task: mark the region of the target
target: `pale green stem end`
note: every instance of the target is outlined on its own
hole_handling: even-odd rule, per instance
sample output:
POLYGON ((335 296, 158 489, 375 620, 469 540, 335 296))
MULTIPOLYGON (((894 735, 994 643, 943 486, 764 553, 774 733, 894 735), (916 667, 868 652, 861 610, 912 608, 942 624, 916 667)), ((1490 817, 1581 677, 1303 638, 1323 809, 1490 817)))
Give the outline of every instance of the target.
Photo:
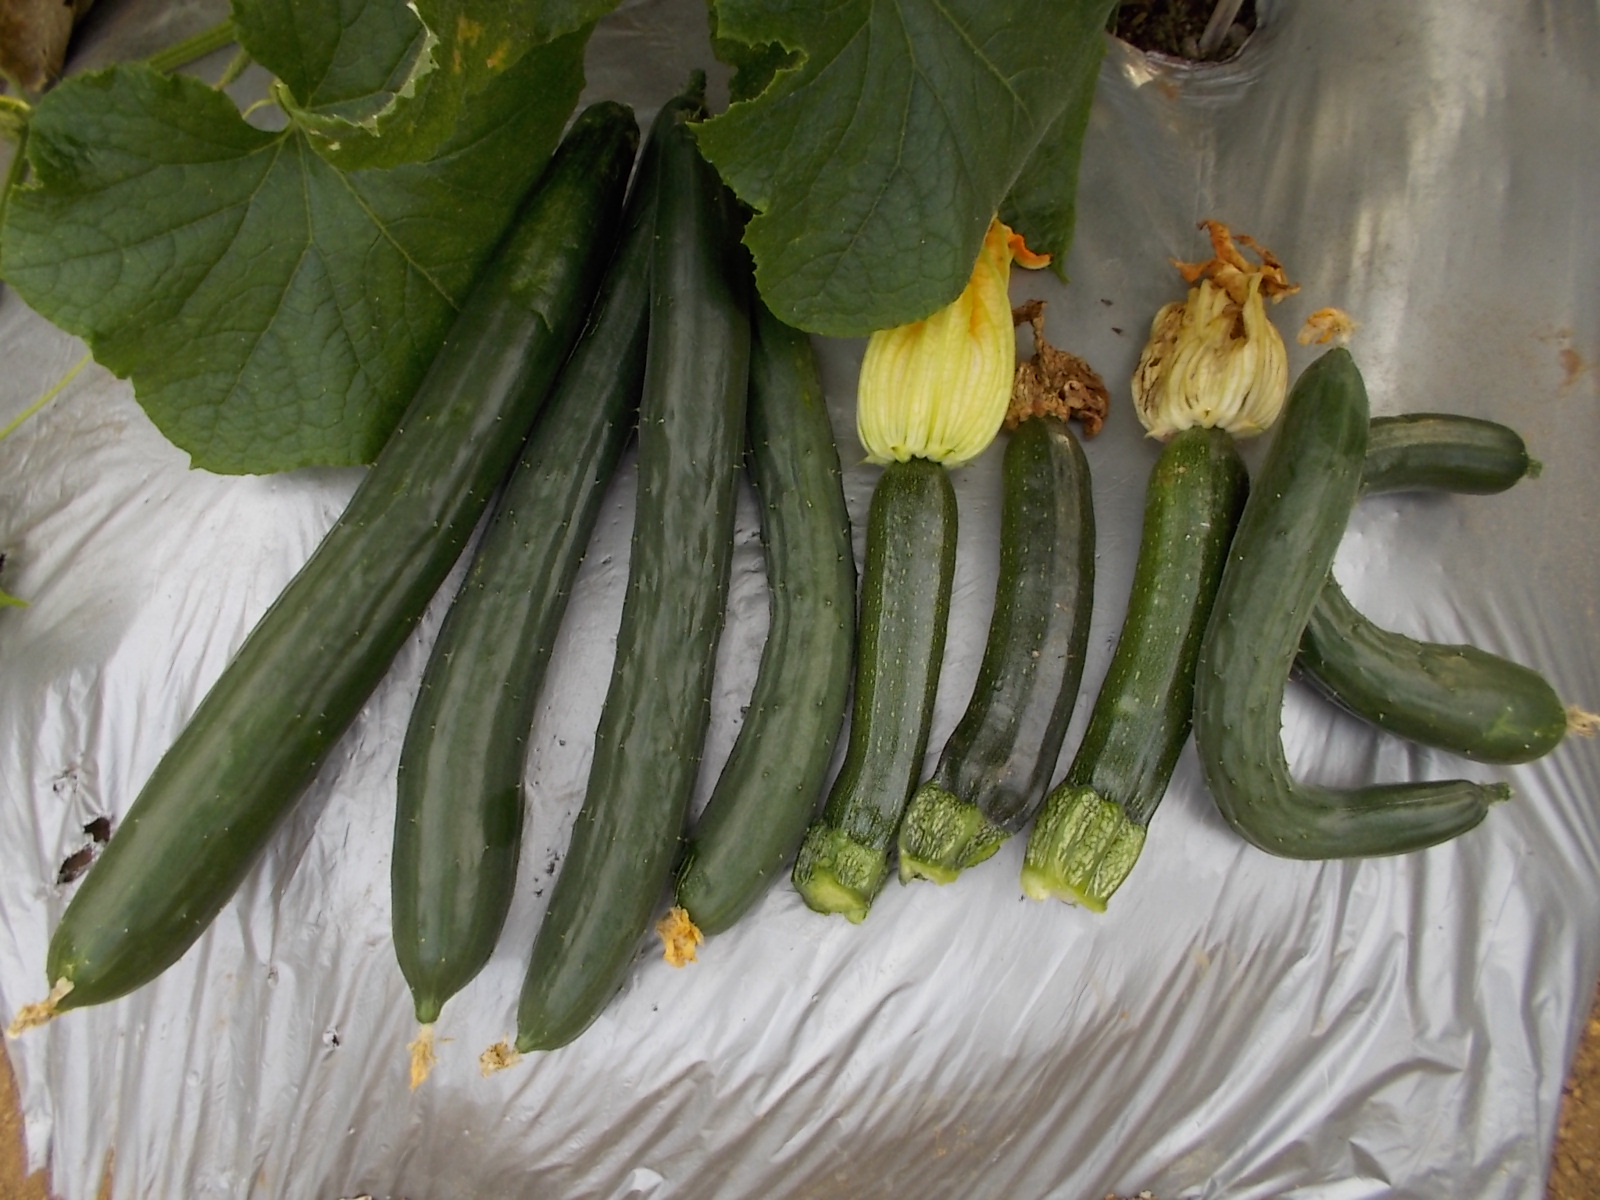
POLYGON ((820 913, 841 915, 855 925, 863 921, 887 874, 887 857, 885 853, 863 845, 837 829, 815 824, 808 833, 798 853, 792 876, 794 886, 809 907, 820 913))
POLYGON ((962 870, 976 865, 992 856, 1010 835, 1007 831, 987 819, 976 805, 963 800, 934 783, 925 783, 914 794, 902 822, 898 839, 900 882, 905 883, 915 878, 924 878, 940 884, 952 883, 962 870))
POLYGON ((1103 913, 1110 897, 1130 873, 1142 849, 1146 834, 1144 827, 1131 822, 1121 806, 1104 799, 1090 788, 1062 784, 1049 794, 1029 837, 1020 881, 1025 894, 1036 901, 1052 897, 1103 913))

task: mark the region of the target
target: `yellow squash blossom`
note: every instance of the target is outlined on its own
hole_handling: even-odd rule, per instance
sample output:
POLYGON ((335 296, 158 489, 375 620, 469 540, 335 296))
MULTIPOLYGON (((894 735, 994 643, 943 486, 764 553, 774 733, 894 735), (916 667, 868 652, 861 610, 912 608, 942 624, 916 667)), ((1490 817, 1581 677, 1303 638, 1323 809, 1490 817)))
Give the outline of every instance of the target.
POLYGON ((1151 436, 1163 439, 1194 425, 1220 428, 1241 437, 1260 433, 1276 421, 1285 401, 1288 384, 1287 352, 1282 338, 1266 314, 1265 303, 1297 291, 1274 256, 1243 234, 1236 241, 1257 253, 1262 262, 1253 265, 1241 254, 1229 229, 1219 221, 1202 222, 1213 243, 1213 259, 1199 264, 1175 264, 1191 287, 1185 300, 1160 308, 1131 383, 1137 415, 1151 436))
POLYGON ((883 463, 921 457, 952 467, 971 460, 989 445, 1000 428, 1010 400, 1015 364, 1015 335, 1008 289, 1012 261, 1034 269, 1048 264, 1050 256, 1033 254, 1005 223, 993 219, 965 290, 951 304, 920 321, 874 333, 868 343, 858 380, 857 432, 871 462, 883 463))

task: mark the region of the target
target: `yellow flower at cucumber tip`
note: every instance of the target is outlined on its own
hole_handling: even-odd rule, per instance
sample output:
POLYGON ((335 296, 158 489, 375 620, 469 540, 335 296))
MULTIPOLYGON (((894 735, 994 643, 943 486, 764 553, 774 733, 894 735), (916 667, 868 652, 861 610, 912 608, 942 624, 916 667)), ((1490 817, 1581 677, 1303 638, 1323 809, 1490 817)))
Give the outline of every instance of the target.
POLYGON ((1212 240, 1213 258, 1200 264, 1174 263, 1191 287, 1185 300, 1164 305, 1158 312, 1131 382, 1136 413, 1150 435, 1163 440, 1190 426, 1218 427, 1237 436, 1257 435, 1275 423, 1288 393, 1288 363, 1284 341, 1266 314, 1265 302, 1298 292, 1273 254, 1247 236, 1234 237, 1222 222, 1201 222, 1212 240), (1239 251, 1238 244, 1254 251, 1261 262, 1252 263, 1239 251))
POLYGON ((1009 292, 1011 262, 1030 268, 1046 266, 1051 258, 1028 251, 1022 238, 996 217, 989 227, 968 284, 955 301, 921 321, 873 333, 866 348, 858 381, 857 432, 871 462, 905 461, 920 456, 953 467, 977 457, 997 435, 1009 403, 1015 369, 1015 336, 1009 292))

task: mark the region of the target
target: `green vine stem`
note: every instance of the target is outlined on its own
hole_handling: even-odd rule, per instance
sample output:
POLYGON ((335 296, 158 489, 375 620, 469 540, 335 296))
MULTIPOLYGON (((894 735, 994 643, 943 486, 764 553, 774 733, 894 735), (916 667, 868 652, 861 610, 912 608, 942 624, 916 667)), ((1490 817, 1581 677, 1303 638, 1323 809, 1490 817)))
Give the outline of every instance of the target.
MULTIPOLYGON (((28 124, 24 121, 14 132, 15 142, 3 183, 0 187, 0 230, 3 230, 11 195, 14 189, 20 185, 25 175, 28 137, 28 124)), ((8 135, 13 132, 7 129, 8 135)))
POLYGON ((85 354, 37 400, 0 429, 0 441, 8 436, 17 428, 62 392, 66 387, 88 364, 92 358, 92 352, 85 354))
POLYGON ((208 28, 154 54, 144 60, 147 65, 163 73, 170 73, 236 41, 236 34, 231 20, 208 28))

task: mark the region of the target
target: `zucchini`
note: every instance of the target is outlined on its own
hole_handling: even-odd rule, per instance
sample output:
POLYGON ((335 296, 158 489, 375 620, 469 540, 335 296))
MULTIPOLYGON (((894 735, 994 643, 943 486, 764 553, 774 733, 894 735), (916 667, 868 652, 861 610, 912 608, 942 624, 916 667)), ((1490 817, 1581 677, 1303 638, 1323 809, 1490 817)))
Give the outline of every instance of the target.
POLYGON ((56 1011, 112 1000, 150 981, 182 955, 224 906, 384 673, 462 550, 515 456, 573 340, 608 257, 638 134, 630 111, 608 102, 580 115, 465 304, 401 423, 321 544, 247 638, 157 767, 66 910, 50 944, 47 966, 56 1011))
POLYGON ((533 949, 518 1007, 516 1050, 553 1050, 579 1036, 616 992, 671 876, 697 774, 708 722, 713 671, 729 579, 749 368, 749 273, 732 198, 696 148, 690 124, 703 115, 703 78, 663 109, 650 136, 661 144, 650 327, 638 436, 638 494, 628 580, 611 679, 599 724, 586 795, 533 949))
POLYGON ((511 472, 429 655, 400 753, 391 879, 392 925, 396 954, 424 1030, 437 1018, 444 1003, 477 975, 495 948, 512 895, 523 821, 523 776, 528 736, 553 643, 611 477, 632 431, 644 365, 654 221, 654 153, 647 146, 628 206, 621 245, 608 270, 584 331, 560 375, 544 412, 511 472))
POLYGON ((749 470, 763 510, 761 526, 769 594, 769 629, 755 684, 739 735, 689 841, 677 878, 676 900, 701 934, 712 935, 733 926, 793 855, 821 796, 848 701, 854 642, 855 566, 837 449, 809 337, 781 322, 757 302, 754 315, 748 420, 749 470))
POLYGON ((1171 774, 1191 729, 1196 661, 1229 546, 1248 491, 1248 476, 1232 435, 1217 428, 1194 426, 1176 433, 1161 450, 1149 479, 1139 552, 1123 627, 1083 738, 1063 781, 1051 791, 1029 836, 1021 878, 1022 891, 1034 900, 1054 896, 1099 912, 1131 870, 1143 846, 1149 821, 1166 793, 1171 774))
MULTIPOLYGON (((1420 641, 1377 626, 1356 609, 1330 573, 1301 638, 1298 661, 1303 677, 1346 710, 1395 735, 1483 762, 1508 764, 1530 761, 1551 751, 1567 733, 1567 710, 1549 683, 1535 670, 1475 647, 1420 641)), ((1487 494, 1507 489, 1529 472, 1531 463, 1521 438, 1509 428, 1490 421, 1435 413, 1373 420, 1363 476, 1365 492, 1425 489, 1487 494)))
POLYGON ((853 923, 862 922, 887 873, 888 853, 907 802, 923 766, 944 647, 955 560, 958 515, 954 491, 945 468, 932 460, 915 457, 888 463, 874 488, 869 511, 859 613, 852 716, 845 757, 819 819, 811 825, 797 855, 791 879, 806 904, 818 912, 841 914, 853 923))
POLYGON ((1076 701, 1086 652, 1093 595, 1095 534, 1089 471, 1080 443, 1064 420, 1039 414, 1020 421, 1008 440, 1002 463, 1002 506, 995 600, 985 650, 969 705, 944 746, 931 778, 914 792, 897 836, 900 880, 920 877, 948 884, 964 869, 987 859, 1032 816, 1050 782, 1076 701))
POLYGON ((1300 638, 1323 585, 1360 488, 1369 424, 1367 396, 1359 371, 1347 351, 1335 348, 1313 361, 1292 387, 1283 416, 1240 519, 1201 646, 1196 676, 1194 734, 1205 781, 1224 819, 1248 841, 1272 853, 1301 859, 1395 854, 1430 846, 1471 829, 1483 819, 1491 803, 1510 798, 1507 786, 1460 780, 1334 788, 1296 781, 1290 775, 1280 733, 1284 694, 1300 638))

